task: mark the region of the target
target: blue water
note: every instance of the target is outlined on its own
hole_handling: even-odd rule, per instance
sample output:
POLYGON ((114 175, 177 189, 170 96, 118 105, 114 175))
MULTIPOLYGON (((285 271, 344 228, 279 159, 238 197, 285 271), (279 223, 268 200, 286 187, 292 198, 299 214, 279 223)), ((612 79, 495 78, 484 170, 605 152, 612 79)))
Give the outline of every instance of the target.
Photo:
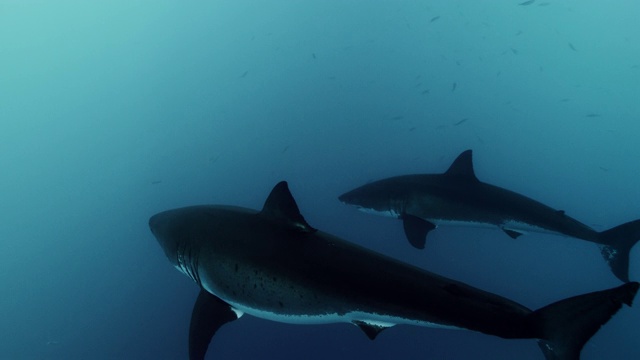
MULTIPOLYGON (((405 240, 400 222, 360 213, 336 201, 338 194, 372 180, 393 175, 444 171, 461 150, 473 148, 477 177, 544 202, 600 230, 640 217, 639 161, 640 105, 640 5, 634 1, 538 1, 526 6, 519 1, 66 1, 0 1, 0 241, 3 257, 0 267, 0 359, 186 359, 189 317, 198 289, 190 280, 171 267, 146 225, 150 215, 169 208, 202 203, 218 203, 260 208, 273 184, 285 179, 310 225, 421 267, 507 297, 534 309, 569 296, 619 285, 592 243, 534 233, 514 240, 495 230, 441 228, 431 234, 427 251, 413 250, 405 240)), ((544 359, 533 340, 506 340, 470 332, 400 326, 384 331, 373 343, 354 326, 343 324, 320 326, 284 325, 246 316, 220 330, 210 346, 209 359, 544 359)), ((640 308, 624 308, 586 344, 581 359, 640 359, 640 308)), ((640 280, 640 249, 632 251, 630 279, 640 280)))

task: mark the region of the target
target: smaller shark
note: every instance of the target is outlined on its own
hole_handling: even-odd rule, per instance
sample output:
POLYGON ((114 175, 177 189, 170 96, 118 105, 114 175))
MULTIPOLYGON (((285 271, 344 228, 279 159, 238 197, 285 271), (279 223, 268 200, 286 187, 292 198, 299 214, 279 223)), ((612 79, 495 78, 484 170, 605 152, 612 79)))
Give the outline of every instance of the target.
POLYGON ((189 360, 203 360, 215 332, 225 324, 237 319, 245 313, 272 321, 302 324, 352 323, 373 340, 384 329, 398 324, 471 330, 508 339, 521 338, 537 339, 546 360, 577 360, 584 345, 624 304, 631 306, 640 284, 632 282, 613 288, 564 299, 534 311, 511 300, 429 272, 374 252, 313 228, 305 221, 285 182, 280 182, 272 190, 261 211, 222 205, 191 206, 158 213, 150 218, 149 226, 171 263, 200 287, 200 293, 193 308, 189 333, 189 360))
POLYGON ((344 203, 354 205, 364 212, 399 218, 403 221, 406 237, 413 246, 419 249, 424 249, 427 234, 439 225, 458 225, 480 227, 498 227, 514 239, 527 232, 541 232, 557 234, 589 241, 600 245, 602 255, 609 265, 614 275, 624 282, 629 282, 629 258, 630 250, 640 238, 640 220, 634 220, 605 231, 599 232, 560 211, 525 196, 478 180, 474 172, 472 161, 472 150, 466 150, 459 155, 444 174, 420 174, 392 177, 369 183, 339 196, 339 200, 344 203))

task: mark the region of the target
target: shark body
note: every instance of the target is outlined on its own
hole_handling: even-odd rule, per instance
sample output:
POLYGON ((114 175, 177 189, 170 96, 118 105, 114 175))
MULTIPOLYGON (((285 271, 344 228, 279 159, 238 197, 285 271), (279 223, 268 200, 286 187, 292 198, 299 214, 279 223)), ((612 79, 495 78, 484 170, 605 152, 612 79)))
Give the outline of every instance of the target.
POLYGON ((538 232, 551 233, 586 240, 600 245, 602 254, 616 277, 625 282, 629 281, 629 258, 630 250, 640 238, 640 220, 631 221, 603 232, 599 232, 566 214, 525 196, 503 188, 482 182, 476 177, 473 167, 471 149, 460 154, 445 173, 439 174, 421 174, 398 176, 372 182, 345 193, 338 197, 342 202, 357 206, 360 211, 399 218, 403 221, 406 237, 413 246, 420 249, 424 248, 427 234, 440 225, 448 225, 501 228, 509 237, 516 238, 526 232, 538 232))
POLYGON ((221 326, 246 314, 273 321, 302 324, 349 323, 356 325, 373 340, 382 330, 397 324, 464 329, 506 338, 537 338, 546 359, 577 360, 584 343, 625 304, 630 305, 639 287, 639 283, 628 283, 618 287, 565 299, 535 311, 508 299, 403 263, 312 228, 303 218, 285 182, 281 182, 272 190, 261 211, 229 206, 195 206, 165 211, 150 218, 149 225, 171 263, 200 287, 200 292, 193 309, 189 334, 189 359, 194 360, 204 359, 212 337, 221 326))

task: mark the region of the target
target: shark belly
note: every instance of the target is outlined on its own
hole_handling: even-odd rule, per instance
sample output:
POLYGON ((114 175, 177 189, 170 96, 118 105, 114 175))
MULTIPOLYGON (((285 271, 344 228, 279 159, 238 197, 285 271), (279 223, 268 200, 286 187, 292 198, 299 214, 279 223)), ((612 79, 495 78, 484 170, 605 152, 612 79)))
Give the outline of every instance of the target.
POLYGON ((310 325, 340 323, 353 323, 362 322, 371 325, 383 327, 391 327, 397 325, 410 325, 434 328, 453 329, 463 329, 458 327, 418 320, 389 315, 359 311, 351 311, 343 314, 333 313, 314 314, 313 309, 307 314, 292 314, 285 311, 279 312, 275 312, 249 307, 245 305, 231 301, 226 302, 236 310, 262 319, 278 322, 293 324, 303 324, 310 325))
MULTIPOLYGON (((434 214, 430 208, 425 209, 417 208, 410 208, 404 211, 393 208, 378 209, 363 207, 357 209, 363 213, 386 217, 402 219, 403 213, 416 216, 430 222, 436 226, 447 226, 485 228, 493 228, 497 227, 502 228, 516 230, 523 232, 536 232, 560 234, 559 232, 548 229, 542 226, 538 226, 519 219, 512 219, 507 215, 493 214, 487 213, 480 209, 476 212, 481 216, 464 216, 464 212, 469 209, 464 208, 448 211, 450 215, 440 214, 434 214)), ((440 205, 439 209, 444 208, 440 205)))
MULTIPOLYGON (((429 314, 424 314, 413 317, 402 312, 389 309, 402 309, 404 304, 387 304, 387 300, 370 298, 359 294, 360 290, 353 288, 346 297, 332 290, 332 285, 340 286, 339 282, 349 275, 343 274, 343 279, 336 279, 318 286, 319 280, 294 277, 279 271, 274 271, 257 265, 241 264, 236 260, 215 262, 217 266, 200 269, 201 286, 207 291, 227 303, 238 313, 246 314, 267 320, 293 324, 363 323, 380 327, 389 327, 400 324, 437 328, 462 329, 459 327, 430 321, 429 314), (386 304, 374 306, 369 304, 386 304)), ((396 289, 381 289, 381 293, 390 293, 396 289)), ((350 282, 357 284, 357 280, 351 279, 350 282)), ((328 274, 332 270, 324 269, 328 274)), ((317 271, 322 274, 322 268, 317 271)))
POLYGON ((459 327, 447 325, 385 313, 373 310, 369 311, 364 310, 362 305, 349 307, 351 309, 345 309, 344 299, 330 299, 324 296, 314 305, 296 300, 290 297, 281 299, 270 299, 281 304, 280 309, 276 309, 268 305, 262 306, 247 303, 235 298, 225 298, 225 294, 217 294, 204 287, 209 291, 230 305, 237 313, 246 314, 263 319, 277 322, 293 324, 305 324, 310 325, 338 323, 353 323, 362 322, 372 326, 389 327, 401 324, 435 328, 454 329, 463 329, 459 327), (338 308, 345 310, 340 311, 330 310, 338 308))
POLYGON ((530 232, 557 234, 561 236, 561 233, 539 226, 515 219, 505 220, 501 222, 495 223, 485 221, 471 220, 453 219, 431 218, 424 219, 431 222, 438 226, 455 227, 489 228, 494 229, 497 227, 503 229, 515 230, 524 233, 532 233, 530 232))

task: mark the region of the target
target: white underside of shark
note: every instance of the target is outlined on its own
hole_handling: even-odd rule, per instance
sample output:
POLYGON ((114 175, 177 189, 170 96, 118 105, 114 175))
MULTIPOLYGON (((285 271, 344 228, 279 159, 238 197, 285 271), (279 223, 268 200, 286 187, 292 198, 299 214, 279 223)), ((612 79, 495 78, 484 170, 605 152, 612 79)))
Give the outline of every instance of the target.
MULTIPOLYGON (((426 218, 426 220, 438 226, 464 227, 487 228, 495 229, 497 225, 490 223, 468 220, 464 220, 433 218, 426 218)), ((520 221, 512 220, 506 220, 500 227, 501 229, 512 230, 523 234, 530 233, 543 233, 561 235, 561 233, 551 231, 547 229, 520 221)), ((401 214, 393 209, 381 211, 372 208, 360 207, 360 206, 356 208, 363 213, 392 218, 401 218, 401 214)))
POLYGON ((329 313, 321 315, 294 315, 280 314, 250 307, 231 301, 225 300, 233 309, 239 317, 245 313, 262 319, 279 322, 293 324, 307 324, 311 325, 316 324, 347 323, 362 322, 368 325, 376 326, 386 328, 401 324, 446 329, 461 329, 453 326, 448 326, 427 322, 380 314, 375 314, 357 311, 349 312, 343 315, 335 313, 329 313))

